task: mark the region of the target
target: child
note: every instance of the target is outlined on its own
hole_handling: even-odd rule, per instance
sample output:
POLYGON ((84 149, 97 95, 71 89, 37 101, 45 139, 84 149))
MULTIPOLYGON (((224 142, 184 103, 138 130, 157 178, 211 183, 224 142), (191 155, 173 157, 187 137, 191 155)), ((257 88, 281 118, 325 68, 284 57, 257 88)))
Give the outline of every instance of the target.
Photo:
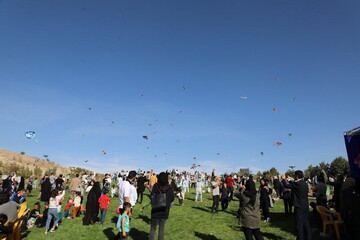
POLYGON ((64 218, 66 218, 70 219, 70 209, 73 204, 73 200, 70 198, 68 201, 67 205, 65 206, 64 213, 64 218))
POLYGON ((98 199, 98 201, 100 204, 100 212, 101 214, 99 224, 101 227, 104 223, 105 218, 108 208, 109 208, 110 200, 109 194, 108 190, 105 189, 102 196, 98 199))
POLYGON ((74 207, 72 213, 72 217, 74 220, 77 216, 77 215, 81 208, 81 196, 80 192, 76 192, 76 195, 74 199, 74 207))
POLYGON ((129 216, 131 209, 131 204, 127 202, 126 201, 123 205, 123 210, 124 210, 123 214, 119 216, 117 223, 117 227, 119 231, 118 235, 118 239, 123 239, 127 240, 128 234, 129 236, 130 227, 129 216))
POLYGON ((34 204, 34 208, 35 209, 31 210, 28 221, 27 222, 27 227, 28 229, 33 227, 36 223, 36 222, 40 221, 38 219, 42 218, 42 216, 44 215, 40 214, 40 204, 41 203, 37 202, 34 204))

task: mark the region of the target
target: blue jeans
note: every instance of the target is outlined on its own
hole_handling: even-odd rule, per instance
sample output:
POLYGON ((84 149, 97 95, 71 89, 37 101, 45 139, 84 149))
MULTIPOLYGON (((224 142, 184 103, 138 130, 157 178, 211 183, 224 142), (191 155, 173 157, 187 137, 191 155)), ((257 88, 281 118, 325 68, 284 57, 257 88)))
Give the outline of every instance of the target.
POLYGON ((101 214, 99 223, 102 224, 104 224, 105 217, 107 212, 107 209, 104 209, 100 208, 100 212, 101 214))
POLYGON ((64 213, 64 218, 66 218, 70 216, 70 214, 69 210, 66 210, 65 208, 64 213))
POLYGON ((46 229, 47 231, 50 227, 50 224, 52 220, 53 217, 54 219, 54 225, 53 225, 54 227, 57 226, 59 220, 58 216, 58 212, 57 208, 49 208, 48 213, 48 217, 46 223, 46 229))

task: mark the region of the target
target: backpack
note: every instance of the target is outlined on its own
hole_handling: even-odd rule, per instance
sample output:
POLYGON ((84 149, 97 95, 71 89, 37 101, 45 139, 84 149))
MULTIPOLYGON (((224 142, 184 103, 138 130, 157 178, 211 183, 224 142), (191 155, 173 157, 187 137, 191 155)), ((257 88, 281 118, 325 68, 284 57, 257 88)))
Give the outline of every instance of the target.
POLYGON ((159 189, 158 185, 155 185, 160 193, 151 194, 150 196, 151 198, 151 202, 152 210, 159 211, 166 209, 166 193, 161 193, 160 189, 159 189))

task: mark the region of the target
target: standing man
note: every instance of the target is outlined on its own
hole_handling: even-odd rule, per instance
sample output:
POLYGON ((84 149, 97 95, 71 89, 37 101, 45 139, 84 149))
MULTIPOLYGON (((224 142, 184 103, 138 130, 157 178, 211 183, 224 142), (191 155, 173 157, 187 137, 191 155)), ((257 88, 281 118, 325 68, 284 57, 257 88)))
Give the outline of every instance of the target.
POLYGON ((71 193, 72 199, 74 199, 76 195, 76 192, 80 192, 80 187, 81 179, 79 178, 79 174, 77 174, 76 173, 75 178, 71 179, 71 180, 69 188, 71 193))
POLYGON ((273 176, 273 186, 275 190, 276 194, 276 199, 279 199, 281 195, 280 194, 280 179, 279 181, 278 176, 273 176))
POLYGON ((235 185, 235 181, 232 175, 231 174, 226 178, 225 182, 227 186, 230 191, 230 195, 229 199, 230 201, 233 200, 233 194, 235 185))
POLYGON ((291 195, 293 202, 295 217, 295 221, 297 240, 311 240, 311 233, 309 219, 309 210, 308 193, 309 191, 307 183, 304 180, 304 174, 300 169, 295 172, 295 181, 290 183, 285 187, 291 190, 291 195))
MULTIPOLYGON (((136 171, 130 171, 129 173, 126 181, 122 181, 119 185, 119 193, 118 191, 119 199, 119 206, 120 214, 123 214, 124 209, 123 208, 123 204, 126 202, 131 203, 130 199, 131 195, 134 195, 130 192, 132 191, 131 183, 135 180, 137 173, 136 175, 136 171)), ((131 217, 131 211, 129 216, 131 217)))
POLYGON ((138 201, 141 205, 143 198, 143 194, 145 190, 145 183, 148 181, 144 175, 144 174, 142 171, 140 174, 140 178, 139 176, 136 183, 137 185, 137 189, 138 201))

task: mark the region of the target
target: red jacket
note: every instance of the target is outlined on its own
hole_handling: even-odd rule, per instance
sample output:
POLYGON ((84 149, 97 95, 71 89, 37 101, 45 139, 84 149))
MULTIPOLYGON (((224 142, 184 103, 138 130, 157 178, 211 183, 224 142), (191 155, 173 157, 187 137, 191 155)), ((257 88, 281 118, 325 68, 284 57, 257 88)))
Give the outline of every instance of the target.
POLYGON ((104 195, 101 196, 98 200, 98 201, 100 204, 100 208, 104 209, 108 209, 109 207, 110 201, 110 197, 104 194, 104 195))

